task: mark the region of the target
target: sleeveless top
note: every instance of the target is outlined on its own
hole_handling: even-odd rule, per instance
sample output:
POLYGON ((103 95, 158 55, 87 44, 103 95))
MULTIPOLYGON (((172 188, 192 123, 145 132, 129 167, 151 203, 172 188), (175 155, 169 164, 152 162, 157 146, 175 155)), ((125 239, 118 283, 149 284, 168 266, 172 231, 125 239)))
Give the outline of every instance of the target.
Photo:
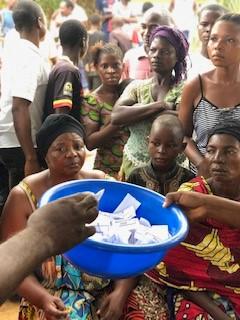
POLYGON ((224 108, 220 108, 213 104, 208 99, 204 97, 203 90, 203 85, 202 80, 199 74, 199 78, 201 93, 201 98, 199 102, 194 110, 193 115, 193 127, 196 134, 195 140, 197 147, 201 154, 205 154, 206 150, 207 140, 209 132, 214 126, 220 122, 223 122, 228 120, 239 119, 240 121, 240 103, 233 107, 224 108))
MULTIPOLYGON (((57 255, 46 260, 34 273, 42 285, 50 294, 61 298, 66 308, 70 320, 82 319, 93 320, 99 319, 97 314, 98 306, 104 297, 110 289, 110 280, 89 275, 73 265, 62 255, 57 255)), ((19 309, 18 320, 46 320, 46 318, 43 310, 39 309, 33 305, 24 298, 22 298, 19 309)), ((33 211, 37 208, 37 199, 27 182, 21 181, 19 185, 24 192, 31 206, 33 211)))

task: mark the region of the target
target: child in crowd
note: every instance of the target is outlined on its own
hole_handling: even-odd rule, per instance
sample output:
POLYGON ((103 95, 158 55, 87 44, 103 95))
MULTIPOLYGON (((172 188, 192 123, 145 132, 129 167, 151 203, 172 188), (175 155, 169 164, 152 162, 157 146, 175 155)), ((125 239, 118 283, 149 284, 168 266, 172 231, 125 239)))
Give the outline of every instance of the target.
MULTIPOLYGON (((184 182, 188 181, 194 177, 192 173, 186 169, 178 165, 176 161, 178 155, 182 153, 186 145, 183 141, 184 135, 182 126, 176 115, 166 113, 157 117, 153 122, 148 140, 148 152, 150 157, 150 161, 147 165, 134 169, 128 178, 127 182, 142 186, 165 195, 169 192, 178 190, 179 186, 184 182)), ((169 319, 169 311, 167 305, 167 301, 163 287, 153 281, 151 277, 146 273, 138 279, 138 284, 131 293, 128 299, 131 303, 125 304, 125 313, 132 319, 147 320, 145 319, 164 320, 169 319), (148 303, 150 299, 151 304, 148 303), (158 298, 156 301, 156 295, 158 298)), ((149 271, 150 274, 155 272, 155 269, 149 271)))
POLYGON ((136 168, 147 164, 149 160, 149 156, 147 148, 147 137, 149 134, 153 120, 156 116, 166 112, 171 113, 171 111, 176 114, 181 97, 183 82, 186 77, 187 66, 186 62, 186 58, 188 54, 188 43, 183 34, 177 29, 165 25, 156 27, 147 38, 145 43, 149 43, 150 47, 148 55, 150 60, 153 73, 152 78, 143 80, 137 80, 128 85, 114 106, 112 113, 111 120, 113 125, 128 126, 130 133, 129 138, 124 147, 123 159, 121 169, 122 179, 127 180, 131 172, 136 168))
POLYGON ((119 47, 113 44, 108 43, 103 46, 96 46, 95 51, 93 51, 93 62, 102 83, 98 88, 88 95, 85 96, 83 106, 81 110, 82 122, 84 123, 86 130, 86 144, 88 149, 91 150, 97 148, 97 152, 94 167, 96 169, 102 170, 111 176, 118 178, 118 174, 122 161, 123 149, 128 137, 128 131, 126 128, 114 125, 110 123, 112 110, 114 105, 129 81, 125 80, 120 82, 123 66, 122 62, 123 56, 119 47))
POLYGON ((184 151, 186 144, 183 142, 184 134, 182 126, 178 118, 172 114, 163 114, 154 119, 148 140, 148 152, 150 157, 150 161, 147 165, 134 169, 130 175, 127 181, 150 189, 165 195, 169 192, 176 191, 182 183, 191 179, 195 176, 191 172, 177 164, 176 157, 184 151))

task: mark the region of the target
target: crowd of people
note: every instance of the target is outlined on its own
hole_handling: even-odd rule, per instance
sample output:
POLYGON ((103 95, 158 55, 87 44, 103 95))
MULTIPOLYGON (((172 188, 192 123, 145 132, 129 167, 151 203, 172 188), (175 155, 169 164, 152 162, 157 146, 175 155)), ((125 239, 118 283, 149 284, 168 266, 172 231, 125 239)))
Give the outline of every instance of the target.
POLYGON ((155 6, 150 2, 145 2, 141 10, 136 10, 129 0, 96 0, 96 13, 89 17, 77 1, 67 0, 59 1, 59 7, 50 18, 49 23, 40 5, 31 0, 11 0, 0 15, 4 45, 1 57, 0 141, 0 208, 1 214, 0 233, 3 243, 0 247, 1 274, 11 278, 10 284, 0 280, 0 298, 2 302, 14 288, 21 298, 18 320, 56 320, 60 319, 115 320, 136 319, 140 320, 191 319, 215 320, 240 319, 239 259, 240 255, 239 227, 240 187, 240 78, 240 14, 229 11, 217 3, 199 6, 192 0, 171 0, 168 7, 155 6), (38 209, 38 201, 46 190, 62 182, 83 179, 114 179, 142 186, 166 196, 165 207, 174 202, 181 205, 189 219, 189 233, 184 242, 173 248, 157 266, 136 278, 120 279, 115 281, 89 275, 72 265, 61 253, 72 245, 93 234, 95 229, 85 226, 97 216, 97 202, 88 194, 63 200, 38 209), (190 40, 194 23, 197 28, 200 46, 198 52, 192 53, 190 40), (87 150, 97 150, 92 170, 84 168, 87 150), (188 7, 193 19, 186 21, 178 14, 181 3, 188 7), (69 213, 63 216, 63 210, 69 213))

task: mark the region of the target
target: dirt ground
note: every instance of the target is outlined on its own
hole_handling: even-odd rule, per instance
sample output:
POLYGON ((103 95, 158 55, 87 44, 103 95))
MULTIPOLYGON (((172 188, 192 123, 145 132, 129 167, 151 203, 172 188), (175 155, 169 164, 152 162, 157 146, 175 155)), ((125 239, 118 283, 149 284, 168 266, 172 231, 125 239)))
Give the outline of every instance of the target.
POLYGON ((3 320, 15 320, 17 319, 18 311, 18 302, 12 302, 8 300, 0 307, 0 319, 3 320))

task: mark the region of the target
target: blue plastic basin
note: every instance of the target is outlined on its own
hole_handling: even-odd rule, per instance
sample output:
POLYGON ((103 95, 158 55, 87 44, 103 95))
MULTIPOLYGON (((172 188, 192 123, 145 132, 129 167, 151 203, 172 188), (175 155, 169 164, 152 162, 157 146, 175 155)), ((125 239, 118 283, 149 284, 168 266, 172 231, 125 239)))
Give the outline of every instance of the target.
POLYGON ((177 206, 173 205, 168 208, 162 208, 164 197, 155 192, 145 188, 127 183, 107 180, 98 180, 94 179, 90 180, 71 181, 57 185, 47 191, 42 197, 40 201, 40 207, 57 199, 81 192, 90 191, 95 193, 102 189, 106 189, 99 203, 99 209, 103 211, 112 212, 120 203, 127 193, 129 193, 138 200, 141 204, 137 211, 137 216, 147 218, 151 224, 167 224, 171 235, 169 239, 159 244, 151 244, 138 246, 106 243, 88 239, 68 251, 64 254, 70 262, 77 266, 82 270, 90 274, 111 279, 131 277, 138 275, 155 266, 161 261, 166 253, 169 249, 185 239, 188 231, 188 223, 184 214, 177 206))

